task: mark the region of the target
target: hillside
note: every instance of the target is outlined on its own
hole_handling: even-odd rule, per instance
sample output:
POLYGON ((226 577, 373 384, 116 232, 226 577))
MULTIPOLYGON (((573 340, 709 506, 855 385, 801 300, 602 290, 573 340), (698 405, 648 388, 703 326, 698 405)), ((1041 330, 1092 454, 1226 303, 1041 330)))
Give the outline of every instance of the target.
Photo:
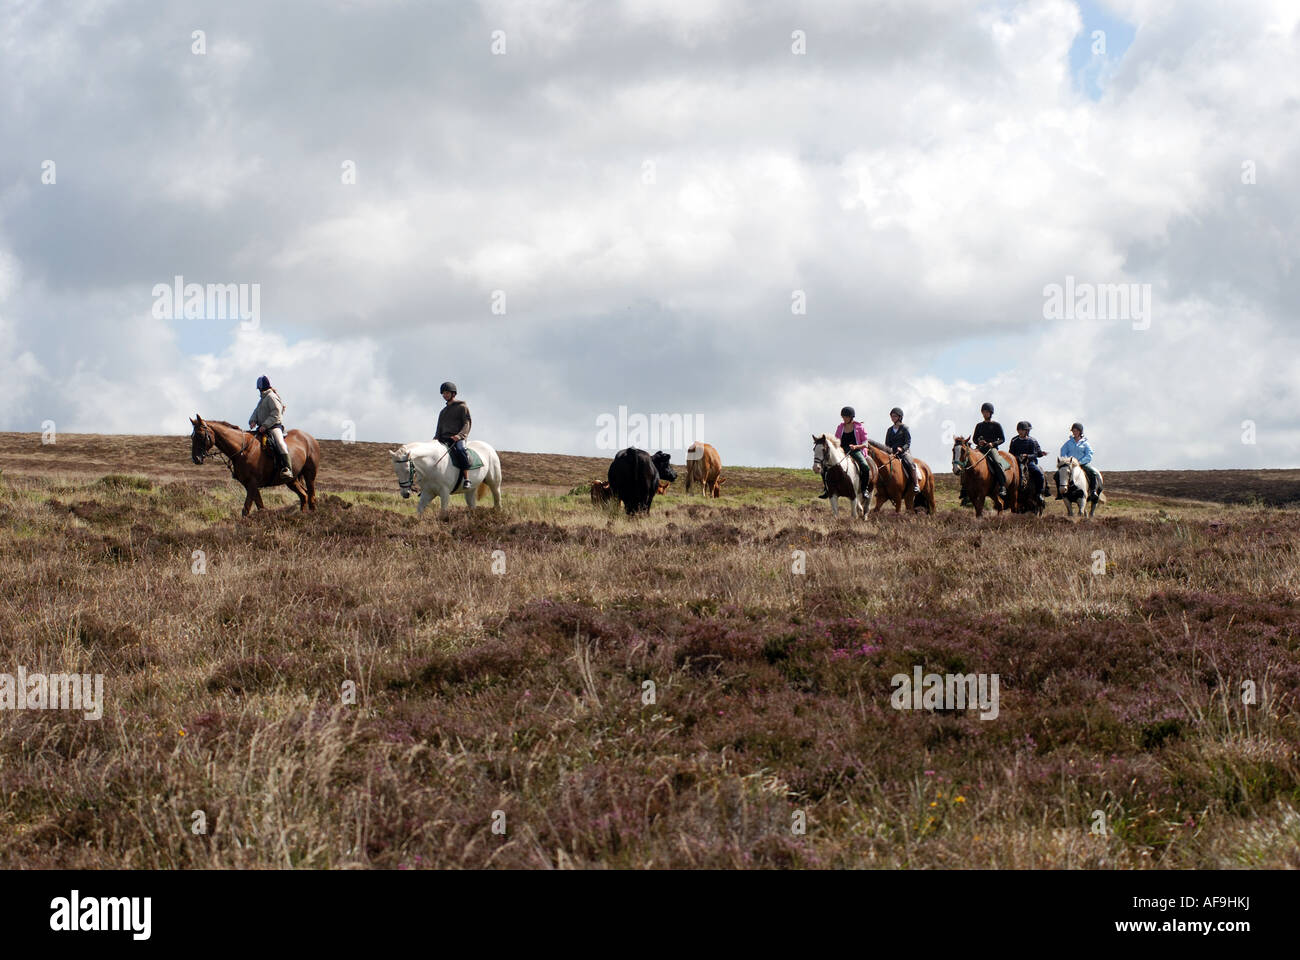
POLYGON ((978 520, 955 507, 950 475, 937 517, 832 518, 810 471, 728 469, 727 495, 709 502, 670 491, 647 517, 628 518, 566 491, 602 471, 605 460, 505 453, 505 507, 419 519, 397 495, 384 444, 325 444, 320 509, 302 514, 281 491, 267 495, 268 511, 240 520, 241 493, 219 465, 193 466, 184 438, 61 436, 53 447, 16 434, 0 438, 0 674, 61 673, 103 677, 102 716, 67 710, 0 709, 0 868, 969 868, 1300 868, 1300 511, 1202 502, 1230 492, 1217 475, 1117 475, 1096 519, 1072 523, 1056 503, 1046 516, 978 520), (988 710, 959 701, 898 705, 896 682, 918 673, 998 685, 988 710))
MULTIPOLYGON (((108 473, 140 473, 162 482, 180 481, 207 486, 232 483, 228 474, 215 460, 199 468, 190 461, 188 436, 158 436, 59 434, 55 444, 42 445, 39 433, 0 433, 0 469, 16 476, 53 477, 99 476, 108 473)), ((1223 503, 1258 503, 1276 505, 1300 503, 1300 470, 1145 471, 1106 471, 1107 489, 1112 497, 1183 499, 1223 503)), ((605 477, 610 458, 499 451, 507 491, 563 493, 594 478, 605 477)), ((393 491, 395 486, 389 453, 398 443, 349 443, 322 439, 321 491, 393 491)), ((733 467, 724 462, 727 495, 780 492, 795 496, 816 495, 821 487, 810 469, 733 467)), ((958 485, 943 463, 932 463, 941 495, 955 501, 958 485)))

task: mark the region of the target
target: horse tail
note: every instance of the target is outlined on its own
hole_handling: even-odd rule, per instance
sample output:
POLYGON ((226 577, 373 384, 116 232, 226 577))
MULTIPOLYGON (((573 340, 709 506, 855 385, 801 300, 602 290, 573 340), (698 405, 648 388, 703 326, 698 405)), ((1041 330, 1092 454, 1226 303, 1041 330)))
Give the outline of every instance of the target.
POLYGON ((935 483, 933 471, 927 465, 924 469, 925 475, 925 480, 921 487, 921 496, 924 500, 927 514, 932 515, 936 512, 935 491, 935 483))

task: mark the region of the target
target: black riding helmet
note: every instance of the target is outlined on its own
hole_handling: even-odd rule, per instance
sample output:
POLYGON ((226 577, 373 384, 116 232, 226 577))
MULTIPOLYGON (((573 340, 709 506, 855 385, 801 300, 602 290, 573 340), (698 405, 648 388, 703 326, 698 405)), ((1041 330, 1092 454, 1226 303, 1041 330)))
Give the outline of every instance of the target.
POLYGON ((1021 430, 1025 430, 1027 432, 1031 431, 1032 429, 1030 422, 1023 420, 1017 423, 1016 427, 1017 431, 1021 430))
POLYGON ((902 409, 897 407, 891 408, 890 415, 891 417, 896 415, 902 420, 904 415, 902 409))
POLYGON ((844 406, 839 414, 842 416, 855 417, 855 411, 853 407, 849 406, 844 406))
POLYGON ((991 415, 995 412, 993 404, 989 402, 984 402, 981 406, 980 410, 983 412, 987 411, 991 415))
POLYGON ((439 391, 440 393, 445 392, 450 392, 454 395, 458 394, 457 386, 452 382, 448 381, 441 384, 439 391))

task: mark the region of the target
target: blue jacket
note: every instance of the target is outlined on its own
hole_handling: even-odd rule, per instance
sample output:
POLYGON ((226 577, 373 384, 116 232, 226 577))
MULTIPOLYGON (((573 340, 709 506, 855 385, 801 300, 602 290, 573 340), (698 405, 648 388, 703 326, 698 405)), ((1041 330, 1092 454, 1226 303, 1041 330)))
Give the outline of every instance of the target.
POLYGON ((1077 441, 1070 435, 1061 448, 1060 457, 1074 457, 1082 465, 1089 464, 1093 456, 1093 452, 1086 437, 1082 437, 1077 441))

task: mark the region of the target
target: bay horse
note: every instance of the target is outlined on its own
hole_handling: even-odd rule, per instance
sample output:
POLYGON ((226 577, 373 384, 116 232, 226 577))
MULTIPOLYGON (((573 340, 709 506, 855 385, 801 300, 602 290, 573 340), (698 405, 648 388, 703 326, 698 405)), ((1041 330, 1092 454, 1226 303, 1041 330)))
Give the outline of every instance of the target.
POLYGON ((246 518, 255 504, 258 509, 265 509, 259 489, 284 484, 300 498, 300 510, 315 509, 315 479, 320 460, 319 446, 314 437, 298 429, 288 431, 285 436, 295 479, 291 481, 282 478, 277 457, 273 449, 264 450, 258 436, 226 421, 206 421, 197 414, 191 420, 193 427, 191 441, 193 462, 201 466, 214 449, 227 459, 233 477, 245 487, 247 493, 242 513, 246 518))
POLYGON ((923 460, 913 457, 920 493, 914 490, 912 484, 908 482, 902 461, 881 444, 869 439, 867 451, 878 470, 875 492, 878 496, 872 515, 878 514, 886 501, 892 501, 898 514, 905 503, 910 513, 923 507, 929 515, 936 510, 934 473, 923 460))
POLYGON ((860 516, 865 520, 871 505, 871 498, 877 476, 877 468, 871 459, 867 458, 869 472, 863 485, 858 465, 849 454, 843 451, 838 441, 826 434, 818 435, 812 435, 814 451, 813 470, 824 477, 830 493, 830 502, 833 516, 837 516, 837 501, 840 496, 850 498, 853 518, 860 516))
POLYGON ((952 454, 952 472, 961 478, 961 488, 974 505, 976 517, 982 517, 986 497, 991 500, 999 516, 1005 505, 1014 512, 1016 506, 1019 481, 1019 468, 1014 458, 1004 451, 996 451, 1001 458, 1007 486, 1006 504, 995 494, 996 484, 992 472, 985 460, 989 451, 981 452, 971 446, 968 439, 955 436, 952 454))
MULTIPOLYGON (((1090 490, 1087 475, 1075 457, 1057 457, 1057 484, 1066 503, 1067 516, 1074 516, 1074 507, 1077 501, 1080 518, 1085 517, 1085 496, 1087 507, 1086 516, 1091 518, 1099 502, 1105 502, 1105 493, 1090 490)), ((1101 485, 1101 474, 1098 470, 1099 488, 1101 485)))

